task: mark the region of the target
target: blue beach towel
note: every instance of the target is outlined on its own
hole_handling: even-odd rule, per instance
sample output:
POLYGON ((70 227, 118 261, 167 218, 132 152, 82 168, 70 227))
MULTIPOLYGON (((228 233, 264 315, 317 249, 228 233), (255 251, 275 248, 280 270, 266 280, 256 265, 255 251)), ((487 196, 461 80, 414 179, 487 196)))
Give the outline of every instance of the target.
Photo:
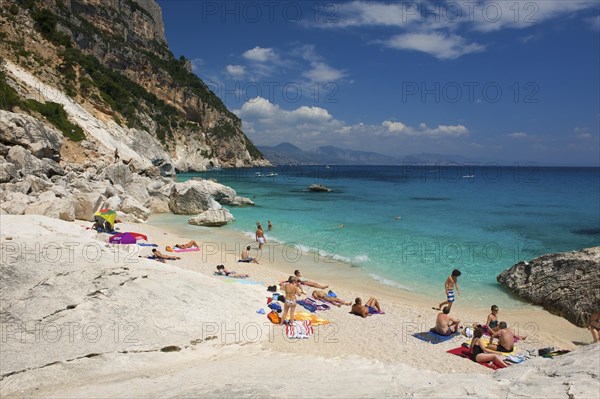
POLYGON ((303 307, 312 313, 316 312, 317 308, 318 307, 309 302, 305 299, 297 301, 297 304, 303 307))
POLYGON ((138 241, 137 245, 141 246, 150 247, 158 247, 158 245, 157 244, 145 243, 139 243, 138 241))
POLYGON ((414 337, 420 340, 434 344, 438 344, 450 340, 455 337, 461 335, 458 332, 445 336, 437 333, 433 331, 429 331, 425 332, 420 332, 413 334, 414 337))

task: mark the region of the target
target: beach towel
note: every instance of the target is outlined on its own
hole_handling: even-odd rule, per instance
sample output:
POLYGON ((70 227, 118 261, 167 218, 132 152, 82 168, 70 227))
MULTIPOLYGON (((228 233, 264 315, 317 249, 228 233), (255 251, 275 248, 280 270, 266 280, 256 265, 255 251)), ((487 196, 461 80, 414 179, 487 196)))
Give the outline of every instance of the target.
POLYGON ((311 325, 314 326, 330 324, 331 323, 327 320, 322 318, 320 318, 315 314, 308 313, 301 311, 297 311, 294 315, 295 320, 299 320, 302 321, 306 320, 310 321, 311 325))
POLYGON ((304 299, 296 301, 298 302, 296 303, 312 313, 316 312, 317 310, 317 306, 309 302, 305 299, 304 299))
POLYGON ((309 320, 305 320, 301 321, 295 320, 293 324, 287 323, 285 326, 285 333, 288 338, 297 339, 308 339, 310 335, 314 335, 314 330, 309 320))
MULTIPOLYGON (((446 351, 448 353, 471 360, 471 356, 470 349, 462 346, 460 346, 460 347, 446 351)), ((476 363, 493 370, 496 370, 500 368, 495 364, 491 362, 487 363, 483 363, 475 362, 476 363)))
POLYGON ((454 333, 446 336, 442 335, 430 330, 426 332, 420 332, 413 334, 414 337, 420 340, 434 344, 438 344, 449 340, 461 334, 459 333, 454 333))
POLYGON ((158 245, 156 244, 146 243, 142 243, 138 242, 137 245, 141 246, 150 247, 158 247, 158 245))
POLYGON ((323 311, 331 309, 329 308, 331 307, 327 304, 323 302, 316 300, 312 298, 306 298, 305 300, 309 303, 315 306, 317 311, 323 311))
POLYGON ((190 252, 200 251, 200 248, 198 247, 193 247, 189 248, 173 248, 172 251, 177 253, 190 252))
MULTIPOLYGON (((248 278, 246 276, 242 277, 237 277, 227 276, 218 272, 213 272, 213 275, 222 277, 226 277, 232 279, 244 279, 248 278)), ((236 272, 231 272, 234 273, 236 272)))

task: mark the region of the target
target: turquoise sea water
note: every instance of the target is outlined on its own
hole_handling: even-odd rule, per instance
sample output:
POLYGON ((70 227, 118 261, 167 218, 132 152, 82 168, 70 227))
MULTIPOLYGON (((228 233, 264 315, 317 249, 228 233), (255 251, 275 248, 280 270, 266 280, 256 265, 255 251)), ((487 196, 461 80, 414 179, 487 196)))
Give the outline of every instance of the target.
MULTIPOLYGON (((240 195, 252 198, 258 206, 230 209, 237 221, 225 227, 246 233, 251 241, 257 220, 266 228, 267 220, 271 220, 275 228, 266 234, 269 240, 302 248, 304 256, 316 256, 315 251, 326 261, 332 257, 364 269, 371 277, 387 284, 414 291, 441 292, 444 279, 454 267, 462 270, 461 287, 469 300, 488 304, 491 295, 502 305, 517 303, 504 293, 496 282, 496 275, 520 260, 528 260, 545 253, 574 250, 600 245, 600 168, 542 168, 534 166, 499 167, 493 166, 420 167, 412 165, 394 166, 321 166, 226 170, 178 175, 181 181, 197 176, 215 179, 234 188, 240 195), (334 191, 327 193, 310 193, 306 188, 313 183, 325 184, 334 191), (271 171, 278 176, 265 177, 271 171)), ((288 249, 290 260, 299 255, 288 249)))

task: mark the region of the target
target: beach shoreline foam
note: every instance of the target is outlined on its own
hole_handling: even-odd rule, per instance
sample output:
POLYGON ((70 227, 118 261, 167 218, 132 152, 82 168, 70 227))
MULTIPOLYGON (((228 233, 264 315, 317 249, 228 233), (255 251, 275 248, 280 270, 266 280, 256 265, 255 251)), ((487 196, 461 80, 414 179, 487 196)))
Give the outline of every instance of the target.
MULTIPOLYGON (((437 312, 431 310, 431 298, 419 299, 416 295, 369 281, 355 280, 361 269, 347 268, 336 276, 319 270, 306 259, 292 264, 277 255, 257 265, 237 262, 237 243, 247 243, 247 238, 224 230, 199 228, 197 234, 182 236, 151 224, 120 224, 120 230, 142 232, 161 248, 193 238, 203 244, 201 251, 181 254, 182 260, 162 263, 137 257, 149 255, 149 247, 135 247, 135 253, 105 243, 106 236, 87 230, 89 222, 67 222, 36 215, 17 216, 1 215, 3 336, 0 389, 3 397, 150 396, 224 396, 243 393, 249 396, 266 396, 288 386, 285 397, 376 397, 409 394, 420 396, 500 396, 508 381, 520 380, 524 396, 536 396, 569 381, 569 389, 598 393, 598 380, 570 365, 558 369, 561 377, 544 381, 542 368, 560 364, 558 359, 533 359, 498 374, 467 360, 444 353, 467 340, 462 336, 436 346, 416 340, 411 334, 432 325, 437 312), (255 312, 266 308, 266 287, 284 279, 298 268, 309 278, 327 284, 345 300, 372 295, 379 297, 386 314, 362 319, 348 314, 348 306, 317 313, 332 324, 315 327, 315 335, 305 340, 290 340, 283 336, 281 327, 270 325, 265 316, 255 312), (213 276, 216 264, 224 264, 231 270, 250 274, 249 282, 213 276), (281 370, 291 364, 297 369, 293 384, 279 377, 270 389, 264 385, 273 378, 273 370, 281 370), (531 362, 532 384, 538 384, 536 395, 516 370, 531 362), (73 257, 57 261, 58 247, 66 257, 68 248, 74 248, 73 257), (453 375, 452 392, 444 388, 448 373, 453 375), (35 258, 36 242, 42 251, 38 262, 35 258), (56 340, 56 327, 62 328, 62 339, 56 340), (96 342, 94 332, 104 332, 96 342), (99 249, 98 260, 92 256, 99 249), (77 337, 71 343, 72 331, 77 337)), ((551 346, 574 349, 574 342, 590 342, 589 332, 539 309, 518 313, 502 312, 511 323, 537 322, 536 334, 518 345, 523 349, 551 346)), ((483 321, 487 313, 467 308, 458 298, 454 314, 463 320, 483 321)), ((598 345, 578 349, 588 356, 597 356, 598 345)), ((597 376, 600 365, 587 362, 587 369, 597 376)))

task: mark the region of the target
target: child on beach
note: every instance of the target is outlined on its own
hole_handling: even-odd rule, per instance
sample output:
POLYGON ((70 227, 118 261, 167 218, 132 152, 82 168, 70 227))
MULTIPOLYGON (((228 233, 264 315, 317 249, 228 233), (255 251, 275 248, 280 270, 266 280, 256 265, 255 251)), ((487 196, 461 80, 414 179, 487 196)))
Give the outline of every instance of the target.
POLYGON ((460 295, 457 278, 462 274, 458 269, 454 269, 449 277, 445 280, 445 291, 447 298, 447 300, 441 303, 436 310, 440 310, 444 305, 448 305, 448 309, 450 310, 455 299, 454 296, 454 288, 456 288, 456 294, 460 295))

